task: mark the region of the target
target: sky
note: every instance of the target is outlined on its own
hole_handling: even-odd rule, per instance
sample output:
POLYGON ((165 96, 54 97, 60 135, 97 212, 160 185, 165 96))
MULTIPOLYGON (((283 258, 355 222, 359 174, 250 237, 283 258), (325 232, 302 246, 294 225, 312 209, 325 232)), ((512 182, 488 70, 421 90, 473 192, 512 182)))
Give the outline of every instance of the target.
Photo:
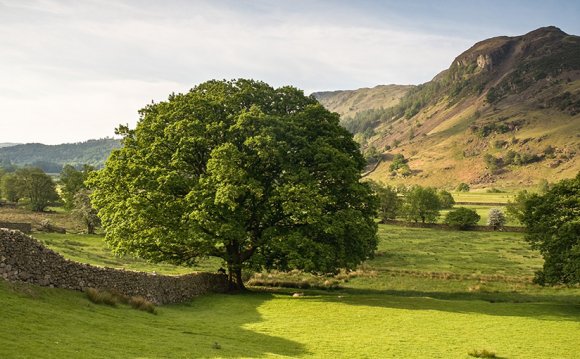
POLYGON ((430 80, 439 72, 449 67, 454 58, 480 40, 500 35, 517 36, 543 26, 555 25, 570 34, 580 35, 580 1, 520 0, 425 1, 257 0, 164 0, 0 0, 0 142, 60 144, 114 136, 114 130, 120 123, 135 127, 139 119, 138 110, 152 101, 164 101, 170 93, 186 92, 197 84, 212 79, 251 78, 264 81, 275 87, 291 85, 310 93, 316 91, 354 89, 385 84, 419 84, 430 80))

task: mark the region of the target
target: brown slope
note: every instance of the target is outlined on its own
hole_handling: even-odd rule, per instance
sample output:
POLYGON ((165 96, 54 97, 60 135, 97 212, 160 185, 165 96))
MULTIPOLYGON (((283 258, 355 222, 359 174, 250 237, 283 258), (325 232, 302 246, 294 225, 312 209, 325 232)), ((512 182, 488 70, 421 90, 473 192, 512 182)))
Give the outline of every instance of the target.
POLYGON ((312 93, 318 101, 330 111, 339 113, 343 117, 352 117, 358 112, 370 109, 381 108, 386 108, 394 106, 398 104, 400 99, 407 93, 409 89, 415 87, 411 85, 381 85, 371 88, 363 88, 355 90, 345 90, 321 92, 312 93))
POLYGON ((515 37, 498 37, 479 42, 456 58, 448 69, 439 74, 430 82, 409 90, 397 110, 398 118, 393 121, 378 123, 374 129, 375 135, 363 141, 363 148, 375 147, 386 154, 402 153, 410 159, 410 165, 414 172, 410 177, 393 176, 388 169, 390 161, 385 161, 368 177, 385 182, 421 183, 452 188, 460 182, 467 182, 476 187, 511 187, 532 186, 542 179, 552 181, 574 176, 580 169, 580 163, 576 155, 580 149, 580 37, 569 35, 554 27, 546 27, 515 37), (510 159, 514 153, 524 156, 536 156, 537 160, 531 163, 513 164, 510 159), (502 164, 498 170, 489 169, 484 160, 484 155, 493 155, 502 164))

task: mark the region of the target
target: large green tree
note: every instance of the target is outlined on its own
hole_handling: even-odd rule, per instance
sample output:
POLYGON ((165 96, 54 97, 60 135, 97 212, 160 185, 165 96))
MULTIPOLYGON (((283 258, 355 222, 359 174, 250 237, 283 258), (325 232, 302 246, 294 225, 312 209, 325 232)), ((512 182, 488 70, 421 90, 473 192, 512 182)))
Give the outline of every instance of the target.
POLYGON ((398 195, 396 189, 392 186, 388 185, 384 186, 376 182, 369 182, 372 188, 375 192, 377 196, 379 205, 378 210, 378 215, 382 222, 395 219, 400 211, 402 202, 398 195))
POLYGON ((522 221, 526 228, 525 239, 531 243, 534 248, 539 249, 544 258, 543 270, 537 273, 536 280, 542 284, 553 284, 564 283, 575 284, 580 283, 580 171, 574 179, 563 180, 556 184, 543 195, 531 194, 525 202, 525 208, 523 212, 522 221))
POLYGON ((20 195, 17 187, 17 176, 13 173, 7 173, 2 176, 0 183, 0 187, 2 192, 2 196, 9 202, 16 202, 20 199, 20 195))
POLYGON ((423 187, 416 185, 406 192, 402 210, 404 217, 408 220, 416 222, 420 221, 423 223, 432 223, 436 221, 439 216, 441 205, 439 197, 435 188, 429 187, 423 187))
POLYGON ((56 186, 51 177, 46 174, 39 168, 20 168, 15 173, 15 186, 20 198, 24 198, 28 199, 30 208, 34 211, 41 212, 52 202, 57 201, 59 197, 56 191, 56 186))
POLYGON ((75 205, 75 195, 82 189, 86 189, 85 181, 86 181, 90 172, 94 171, 94 167, 87 165, 83 166, 82 170, 77 170, 74 166, 67 164, 63 168, 60 174, 60 180, 62 196, 65 202, 66 209, 72 209, 75 205))
POLYGON ((375 222, 376 200, 368 184, 358 181, 366 163, 351 135, 339 125, 339 117, 323 108, 316 100, 291 87, 272 88, 265 83, 242 79, 234 81, 211 81, 198 85, 186 94, 172 94, 167 101, 149 105, 140 111, 141 119, 134 130, 122 125, 117 132, 123 136, 121 149, 113 151, 104 168, 88 180, 93 191, 92 200, 101 217, 107 240, 117 252, 129 252, 151 260, 191 264, 201 257, 212 256, 221 257, 227 264, 231 289, 243 289, 242 267, 287 269, 298 268, 313 272, 333 272, 342 267, 351 268, 372 255, 377 243, 375 222))

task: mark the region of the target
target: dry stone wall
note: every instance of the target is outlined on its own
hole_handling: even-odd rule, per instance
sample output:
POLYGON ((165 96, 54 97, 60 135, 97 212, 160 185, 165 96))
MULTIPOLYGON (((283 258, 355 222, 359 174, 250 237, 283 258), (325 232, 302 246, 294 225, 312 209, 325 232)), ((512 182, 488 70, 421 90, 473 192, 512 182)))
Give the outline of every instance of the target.
POLYGON ((32 229, 32 224, 30 223, 24 223, 4 222, 0 222, 0 228, 4 228, 16 230, 19 230, 24 233, 31 233, 32 229))
POLYGON ((0 229, 0 278, 10 281, 26 282, 39 285, 83 291, 89 288, 96 288, 106 290, 114 290, 129 296, 141 296, 157 304, 177 303, 190 300, 196 296, 210 292, 225 292, 227 288, 227 279, 225 275, 216 273, 196 273, 180 276, 168 276, 98 267, 67 260, 59 254, 47 248, 36 240, 18 231, 4 229, 0 229))

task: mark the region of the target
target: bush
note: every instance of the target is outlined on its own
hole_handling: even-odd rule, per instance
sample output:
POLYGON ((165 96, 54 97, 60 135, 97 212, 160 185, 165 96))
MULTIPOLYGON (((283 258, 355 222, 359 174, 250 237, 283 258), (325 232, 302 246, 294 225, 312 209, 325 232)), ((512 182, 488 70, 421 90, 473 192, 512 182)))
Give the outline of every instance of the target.
POLYGON ((458 208, 458 209, 448 212, 445 219, 445 223, 452 227, 460 229, 466 229, 473 226, 477 224, 480 219, 480 217, 475 210, 463 207, 458 208))
POLYGON ((402 154, 396 154, 393 159, 392 163, 390 164, 389 169, 391 171, 395 171, 401 168, 406 167, 408 168, 407 162, 408 162, 402 154))
POLYGON ((502 210, 497 208, 491 208, 489 212, 488 221, 487 220, 487 225, 491 227, 495 230, 501 229, 505 224, 506 222, 506 217, 502 210))
POLYGON ((90 301, 96 304, 103 304, 115 307, 119 304, 127 304, 135 309, 145 311, 156 315, 156 309, 155 304, 141 296, 136 296, 130 297, 114 290, 109 291, 107 290, 100 290, 93 288, 88 288, 86 291, 86 295, 90 301))
POLYGON ((473 357, 480 358, 498 358, 495 352, 489 351, 487 349, 484 349, 480 350, 473 350, 468 353, 468 355, 473 357))
POLYGON ((88 288, 86 292, 88 299, 92 302, 96 304, 103 304, 111 306, 116 306, 120 301, 118 297, 112 293, 108 291, 103 291, 93 288, 88 288))
POLYGON ((129 299, 128 304, 133 308, 139 310, 148 312, 152 314, 156 314, 156 309, 155 304, 141 296, 135 296, 130 298, 129 299))
POLYGON ((455 203, 454 199, 451 194, 451 193, 445 190, 440 190, 438 193, 439 201, 440 199, 441 209, 448 209, 452 208, 455 203))
POLYGON ((457 186, 456 191, 461 192, 469 192, 470 190, 470 186, 467 184, 462 182, 457 186))
POLYGON ((580 232, 580 221, 579 217, 580 209, 580 171, 575 178, 563 180, 555 184, 543 195, 533 194, 528 196, 523 205, 522 222, 526 227, 525 239, 530 242, 533 248, 540 251, 544 259, 544 263, 542 271, 536 273, 536 282, 542 284, 580 284, 580 232))

